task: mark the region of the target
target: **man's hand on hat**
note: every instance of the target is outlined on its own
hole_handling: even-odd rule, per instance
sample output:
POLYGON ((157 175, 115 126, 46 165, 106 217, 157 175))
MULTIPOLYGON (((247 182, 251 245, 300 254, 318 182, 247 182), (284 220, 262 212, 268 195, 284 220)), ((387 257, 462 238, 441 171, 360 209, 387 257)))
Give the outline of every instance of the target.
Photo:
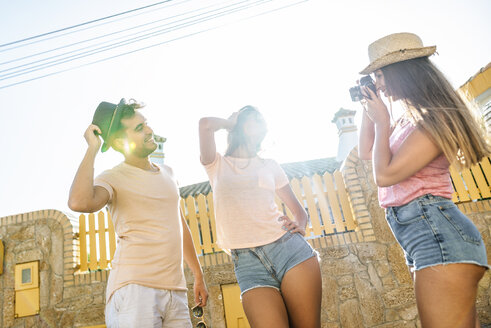
POLYGON ((369 88, 365 86, 361 86, 361 90, 364 97, 364 108, 367 114, 372 121, 377 124, 390 123, 390 118, 389 113, 385 104, 382 100, 380 94, 380 89, 375 93, 369 88))
POLYGON ((97 125, 91 124, 87 129, 84 134, 84 138, 85 138, 90 149, 91 148, 97 150, 99 150, 100 147, 102 142, 101 143, 101 138, 98 136, 102 134, 102 133, 100 129, 97 125))

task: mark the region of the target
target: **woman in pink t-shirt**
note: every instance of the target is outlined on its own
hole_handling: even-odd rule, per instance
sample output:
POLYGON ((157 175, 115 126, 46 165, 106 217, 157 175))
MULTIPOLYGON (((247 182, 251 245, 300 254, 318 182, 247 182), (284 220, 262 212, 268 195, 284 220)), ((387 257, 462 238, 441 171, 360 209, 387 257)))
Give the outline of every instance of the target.
POLYGON ((444 76, 432 63, 428 57, 436 51, 436 46, 424 47, 420 38, 412 33, 398 33, 389 35, 376 41, 369 46, 370 65, 363 70, 361 74, 375 73, 375 92, 368 86, 361 86, 364 108, 359 145, 359 154, 362 159, 373 159, 374 180, 379 187, 379 203, 386 211, 387 220, 395 237, 402 248, 415 285, 416 300, 422 327, 479 327, 475 304, 478 284, 488 267, 485 245, 477 228, 456 206, 451 200, 453 190, 448 165, 453 164, 460 168, 466 168, 476 164, 491 152, 483 132, 469 110, 444 76), (390 100, 401 102, 407 110, 392 128, 387 108, 380 96, 381 91, 390 100))
POLYGON ((322 287, 320 269, 316 253, 303 237, 307 221, 307 214, 293 193, 285 174, 279 165, 273 160, 260 158, 257 154, 266 132, 266 124, 262 116, 254 107, 247 106, 227 119, 211 117, 201 118, 199 126, 201 161, 209 177, 213 193, 216 222, 217 242, 220 247, 230 250, 245 312, 252 327, 320 327, 320 312, 322 287), (214 133, 221 129, 228 129, 228 147, 224 156, 216 152, 214 133), (292 221, 279 210, 275 202, 276 195, 283 201, 293 214, 296 221, 292 221))

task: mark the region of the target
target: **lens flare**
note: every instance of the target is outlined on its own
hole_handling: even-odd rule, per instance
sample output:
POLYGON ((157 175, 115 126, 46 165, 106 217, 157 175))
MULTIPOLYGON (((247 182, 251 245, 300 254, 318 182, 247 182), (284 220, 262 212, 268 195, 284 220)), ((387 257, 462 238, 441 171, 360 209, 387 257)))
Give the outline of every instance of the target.
POLYGON ((126 154, 128 154, 130 153, 136 148, 136 144, 133 142, 129 143, 126 139, 124 142, 124 150, 126 154))

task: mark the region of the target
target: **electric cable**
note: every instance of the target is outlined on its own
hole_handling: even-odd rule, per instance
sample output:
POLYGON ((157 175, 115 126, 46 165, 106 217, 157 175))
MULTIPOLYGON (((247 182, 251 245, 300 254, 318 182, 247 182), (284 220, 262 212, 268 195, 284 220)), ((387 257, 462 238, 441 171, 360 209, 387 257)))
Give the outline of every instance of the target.
MULTIPOLYGON (((197 19, 197 20, 181 24, 133 38, 120 42, 107 45, 91 50, 86 51, 49 62, 25 68, 15 71, 0 75, 0 81, 16 77, 61 64, 96 54, 102 52, 110 50, 150 38, 171 32, 216 18, 231 14, 232 13, 250 8, 265 3, 270 2, 275 0, 258 0, 250 4, 213 14, 206 17, 197 19)), ((249 2, 249 0, 244 0, 239 3, 249 2)), ((193 18, 199 16, 202 14, 191 17, 193 18)), ((227 6, 219 9, 222 9, 231 6, 227 6)), ((59 55, 52 57, 58 57, 59 55)))
POLYGON ((3 47, 19 43, 38 38, 49 35, 72 29, 97 22, 126 14, 159 5, 172 1, 173 0, 165 0, 153 4, 126 11, 108 16, 101 18, 78 24, 60 29, 53 31, 44 33, 26 38, 19 40, 3 44, 0 44, 0 48, 3 47))
MULTIPOLYGON (((3 65, 22 60, 37 56, 76 45, 92 41, 99 39, 116 34, 124 32, 146 26, 159 22, 191 13, 217 5, 213 4, 208 6, 197 9, 176 15, 167 17, 147 23, 138 25, 125 29, 91 38, 55 48, 33 54, 26 56, 17 58, 4 62, 0 62, 0 65, 3 65)), ((107 24, 115 22, 116 20, 108 22, 106 22, 89 28, 96 27, 107 24)), ((85 28, 80 30, 74 31, 62 35, 64 35, 81 31, 86 30, 85 28)), ((36 41, 37 42, 45 41, 50 39, 44 39, 36 41)), ((234 0, 228 0, 220 4, 222 4, 234 0)), ((193 0, 186 0, 178 4, 190 1, 193 0)), ((148 12, 136 14, 139 15, 147 13, 148 12)), ((134 15, 127 18, 135 17, 137 15, 134 15)), ((162 8, 158 8, 153 10, 158 10, 162 9, 162 8)), ((12 67, 8 70, 13 69, 12 67)), ((167 7, 162 7, 167 9, 167 7)), ((126 19, 126 17, 121 19, 126 19)), ((17 66, 13 68, 18 68, 17 66)))
MULTIPOLYGON (((0 73, 7 72, 16 69, 28 66, 55 58, 98 46, 105 45, 92 51, 105 48, 109 48, 111 45, 107 45, 107 43, 146 32, 175 23, 200 16, 248 1, 249 0, 244 0, 234 4, 193 16, 154 27, 148 29, 112 39, 110 40, 98 43, 88 46, 52 56, 43 58, 35 61, 1 70, 0 73)), ((37 67, 46 66, 51 63, 57 62, 58 60, 34 66, 4 74, 0 74, 0 77, 3 77, 28 70, 37 67)), ((160 35, 162 31, 168 30, 166 29, 140 36, 140 38, 150 35, 155 34, 155 36, 160 35)), ((169 17, 161 20, 166 20, 170 18, 173 18, 197 11, 197 10, 192 11, 169 17)), ((89 41, 113 34, 121 32, 120 30, 106 35, 91 39, 89 41)), ((134 40, 139 41, 137 36, 135 38, 122 41, 123 42, 134 40)), ((91 52, 87 51, 85 52, 80 52, 79 55, 91 52)), ((74 56, 62 58, 58 61, 60 61, 74 56)), ((125 31, 133 29, 134 28, 129 28, 121 31, 125 31)), ((151 23, 147 23, 145 24, 141 24, 140 26, 146 25, 151 23)), ((86 41, 80 41, 79 44, 86 41)), ((65 47, 59 47, 58 50, 65 47)), ((118 44, 117 43, 113 43, 112 45, 118 44)), ((200 10, 208 7, 198 9, 200 10)))
MULTIPOLYGON (((227 25, 232 23, 227 23, 222 25, 221 25, 202 30, 158 43, 123 53, 80 65, 53 72, 47 74, 24 80, 6 85, 0 86, 0 89, 3 89, 22 84, 40 79, 58 74, 80 68, 102 62, 123 56, 141 51, 155 47, 175 41, 196 35, 216 29, 220 28, 227 25)), ((277 11, 294 6, 298 5, 305 2, 310 0, 303 0, 290 4, 248 17, 235 21, 234 23, 250 19, 277 11)))

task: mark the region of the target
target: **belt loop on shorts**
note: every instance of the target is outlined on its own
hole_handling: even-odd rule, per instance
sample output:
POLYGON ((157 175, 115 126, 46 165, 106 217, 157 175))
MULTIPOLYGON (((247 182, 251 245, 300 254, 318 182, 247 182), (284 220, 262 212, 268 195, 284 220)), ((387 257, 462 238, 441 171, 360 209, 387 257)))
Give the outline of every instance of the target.
POLYGON ((390 208, 391 212, 391 213, 393 217, 397 217, 397 211, 398 207, 394 207, 396 206, 390 208))
POLYGON ((430 194, 425 194, 418 199, 418 204, 419 208, 423 214, 426 213, 427 210, 427 206, 431 204, 434 198, 434 196, 430 194))

